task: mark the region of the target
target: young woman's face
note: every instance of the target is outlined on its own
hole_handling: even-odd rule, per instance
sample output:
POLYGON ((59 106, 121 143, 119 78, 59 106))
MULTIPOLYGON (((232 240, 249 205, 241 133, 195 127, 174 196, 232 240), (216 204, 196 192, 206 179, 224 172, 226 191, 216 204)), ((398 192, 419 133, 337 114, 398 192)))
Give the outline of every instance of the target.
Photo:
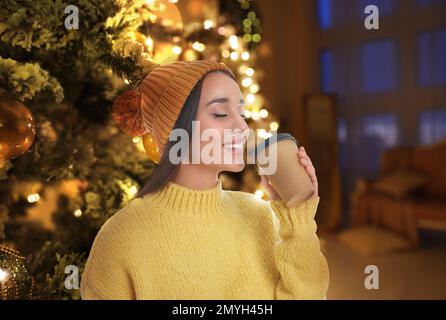
POLYGON ((221 161, 205 165, 209 166, 214 166, 217 171, 229 171, 238 172, 244 169, 243 151, 249 130, 249 128, 244 119, 244 102, 242 94, 238 85, 234 80, 227 75, 221 72, 213 72, 204 77, 196 120, 199 120, 201 138, 205 137, 205 130, 208 132, 207 141, 201 141, 200 148, 201 156, 208 154, 215 157, 216 160, 220 156, 221 161), (216 140, 215 133, 220 137, 216 140), (212 146, 213 150, 208 147, 212 146))

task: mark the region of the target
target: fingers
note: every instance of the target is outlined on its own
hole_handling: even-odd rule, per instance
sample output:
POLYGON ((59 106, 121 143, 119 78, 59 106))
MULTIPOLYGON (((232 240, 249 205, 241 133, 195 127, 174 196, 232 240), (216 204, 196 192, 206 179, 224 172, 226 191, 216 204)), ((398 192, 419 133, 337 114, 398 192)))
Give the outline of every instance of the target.
MULTIPOLYGON (((304 147, 300 147, 298 153, 299 161, 303 167, 304 166, 308 170, 309 167, 313 167, 313 171, 315 171, 311 160, 306 153, 304 147)), ((310 172, 309 173, 310 175, 310 172)))

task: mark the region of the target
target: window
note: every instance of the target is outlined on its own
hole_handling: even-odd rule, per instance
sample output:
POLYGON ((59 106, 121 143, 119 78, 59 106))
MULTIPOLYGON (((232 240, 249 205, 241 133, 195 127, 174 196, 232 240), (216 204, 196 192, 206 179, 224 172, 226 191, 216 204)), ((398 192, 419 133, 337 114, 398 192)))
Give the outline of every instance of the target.
POLYGON ((417 0, 417 4, 420 6, 426 6, 437 5, 446 4, 446 0, 417 0))
POLYGON ((317 0, 317 9, 319 25, 319 29, 326 30, 339 25, 345 23, 349 21, 349 10, 348 12, 349 4, 349 0, 317 0))
POLYGON ((321 86, 322 92, 327 93, 333 92, 333 54, 331 50, 327 49, 322 51, 320 55, 321 81, 321 86))
POLYGON ((364 129, 364 135, 368 137, 374 137, 379 139, 381 143, 384 147, 392 147, 398 143, 398 122, 395 114, 391 113, 386 113, 382 114, 378 114, 372 115, 365 117, 364 122, 363 131, 364 129))
POLYGON ((424 86, 441 85, 446 85, 446 29, 441 29, 431 32, 424 32, 420 34, 418 41, 418 58, 419 80, 420 85, 424 86))
POLYGON ((359 15, 361 18, 364 17, 364 10, 367 6, 372 5, 374 5, 378 7, 380 16, 385 16, 393 14, 397 11, 398 5, 398 0, 357 0, 358 4, 359 15))
POLYGON ((338 119, 337 126, 337 132, 338 140, 341 144, 342 143, 346 142, 347 138, 347 127, 345 118, 341 117, 338 119))
POLYGON ((317 6, 318 6, 319 27, 323 30, 329 29, 332 25, 332 21, 331 4, 332 6, 331 0, 318 0, 317 6))
POLYGON ((362 82, 364 91, 370 93, 393 90, 397 88, 397 58, 396 45, 393 40, 380 40, 382 41, 370 42, 363 45, 361 54, 362 82))
POLYGON ((419 123, 419 138, 421 144, 430 144, 435 143, 444 138, 446 138, 446 108, 435 110, 425 111, 420 114, 419 123))

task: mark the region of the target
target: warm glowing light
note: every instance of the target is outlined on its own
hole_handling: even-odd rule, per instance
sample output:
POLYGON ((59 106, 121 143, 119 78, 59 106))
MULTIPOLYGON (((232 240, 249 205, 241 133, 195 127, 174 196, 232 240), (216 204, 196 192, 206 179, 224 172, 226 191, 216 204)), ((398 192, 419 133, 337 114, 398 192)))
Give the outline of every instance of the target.
POLYGON ((27 199, 29 203, 33 203, 39 201, 40 197, 38 193, 36 193, 28 195, 27 199))
POLYGON ((140 142, 141 140, 141 138, 139 137, 133 137, 132 140, 132 142, 136 144, 140 142))
POLYGON ((128 79, 124 79, 124 83, 128 85, 129 83, 130 85, 130 81, 128 79))
POLYGON ((239 56, 238 52, 234 52, 236 51, 232 52, 231 52, 230 57, 232 60, 236 60, 240 57, 239 56))
POLYGON ((273 134, 269 132, 266 132, 264 136, 264 139, 266 139, 272 136, 273 136, 273 134))
POLYGON ((82 216, 82 211, 79 209, 78 209, 74 211, 74 216, 78 218, 82 216))
POLYGON ((245 61, 249 60, 250 56, 249 52, 245 51, 241 54, 241 59, 245 61))
POLYGON ((256 121, 260 119, 260 116, 258 112, 257 111, 253 111, 251 115, 251 118, 256 121))
POLYGON ((252 76, 254 75, 254 70, 253 68, 250 68, 246 69, 246 75, 251 77, 252 76))
POLYGON ((245 74, 248 67, 245 65, 241 65, 238 70, 239 70, 240 75, 241 74, 245 74))
POLYGON ((226 28, 224 27, 219 27, 218 29, 218 33, 221 35, 225 35, 226 33, 226 28))
POLYGON ((252 104, 254 103, 255 99, 255 95, 250 93, 246 96, 247 103, 252 104))
POLYGON ((259 189, 255 191, 255 196, 261 199, 264 197, 264 192, 261 190, 259 189))
POLYGON ((249 87, 252 83, 252 79, 248 77, 247 77, 243 79, 242 82, 242 86, 245 87, 249 87))
POLYGON ((257 93, 259 90, 259 86, 258 84, 254 84, 250 86, 249 91, 252 93, 257 93))
POLYGON ((244 114, 246 118, 250 118, 251 116, 251 111, 247 110, 244 112, 244 114))
POLYGON ((258 42, 262 41, 261 40, 261 38, 260 34, 254 34, 252 37, 252 41, 257 43, 258 42))
POLYGON ((10 274, 6 271, 0 268, 0 282, 2 282, 2 283, 6 281, 8 279, 9 275, 10 274))
POLYGON ((146 38, 145 43, 148 48, 152 48, 153 46, 153 40, 150 36, 146 38))
POLYGON ((182 48, 179 46, 175 46, 172 48, 172 52, 176 55, 180 55, 182 51, 182 48))
POLYGON ((174 4, 179 2, 177 1, 179 0, 169 0, 169 2, 174 4))
POLYGON ((208 30, 209 29, 213 27, 214 27, 214 22, 211 20, 205 20, 203 24, 204 29, 208 30))
POLYGON ((131 186, 127 191, 127 195, 131 198, 136 194, 138 190, 136 186, 131 186))
POLYGON ((230 56, 230 51, 228 50, 223 50, 222 53, 222 57, 225 58, 229 58, 230 56))
POLYGON ((263 118, 267 118, 269 113, 268 112, 266 109, 261 109, 259 112, 260 117, 263 118))
POLYGON ((274 121, 275 122, 271 122, 270 125, 270 130, 273 131, 277 131, 279 127, 279 124, 278 123, 274 121))
POLYGON ((202 52, 205 50, 205 46, 204 44, 197 41, 196 41, 192 44, 192 48, 197 51, 202 52))
POLYGON ((197 56, 196 52, 193 50, 189 49, 185 51, 184 56, 185 60, 188 61, 192 61, 196 60, 197 56))
POLYGON ((265 138, 266 133, 267 133, 265 129, 258 129, 257 131, 257 135, 261 138, 265 138))
POLYGON ((243 37, 243 41, 247 42, 247 43, 251 42, 252 38, 250 34, 244 34, 243 37))
POLYGON ((237 49, 239 48, 239 44, 238 37, 235 35, 231 35, 229 38, 230 45, 232 49, 237 49))

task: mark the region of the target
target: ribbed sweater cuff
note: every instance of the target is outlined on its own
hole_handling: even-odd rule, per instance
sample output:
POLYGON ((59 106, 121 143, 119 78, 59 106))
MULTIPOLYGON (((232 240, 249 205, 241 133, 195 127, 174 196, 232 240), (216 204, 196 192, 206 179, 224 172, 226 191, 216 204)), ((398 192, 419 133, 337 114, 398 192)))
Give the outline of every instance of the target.
POLYGON ((314 220, 320 198, 319 197, 315 197, 304 202, 295 207, 289 208, 287 207, 285 202, 281 199, 277 200, 269 200, 270 205, 273 210, 276 214, 281 223, 281 224, 292 225, 292 226, 305 224, 312 223, 314 220))

